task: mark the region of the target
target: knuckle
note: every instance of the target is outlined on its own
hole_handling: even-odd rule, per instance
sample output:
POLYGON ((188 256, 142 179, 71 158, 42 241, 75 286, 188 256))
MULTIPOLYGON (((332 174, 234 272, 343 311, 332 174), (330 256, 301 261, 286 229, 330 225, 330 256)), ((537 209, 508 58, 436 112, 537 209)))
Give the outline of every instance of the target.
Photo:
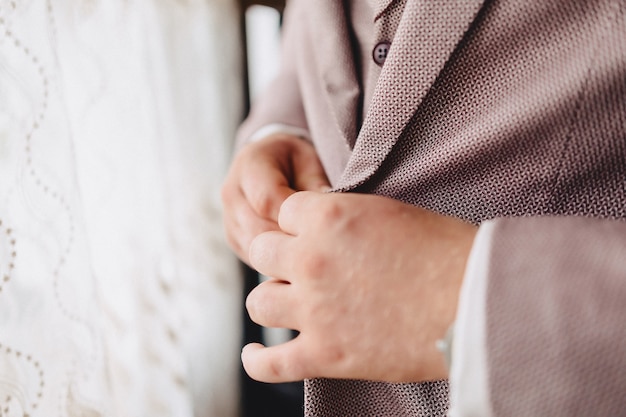
POLYGON ((252 191, 249 197, 249 202, 254 211, 261 217, 266 218, 271 218, 273 210, 273 200, 269 194, 265 193, 256 191, 252 191))
POLYGON ((325 275, 328 268, 329 262, 326 256, 322 253, 311 251, 298 257, 298 263, 302 272, 304 276, 312 278, 319 278, 325 275))
POLYGON ((318 343, 315 347, 309 350, 308 359, 302 363, 300 371, 306 378, 319 377, 329 377, 341 373, 341 370, 346 368, 346 364, 348 356, 345 350, 339 346, 333 343, 318 343))
POLYGON ((270 379, 277 382, 288 382, 290 381, 301 380, 307 377, 303 372, 303 364, 296 360, 293 360, 289 357, 283 357, 282 359, 273 361, 267 365, 267 370, 270 376, 270 379))
POLYGON ((345 210, 342 204, 336 199, 330 198, 325 201, 325 204, 320 205, 318 213, 318 218, 321 224, 324 225, 334 224, 345 216, 345 210))
POLYGON ((346 357, 346 354, 343 348, 333 344, 328 346, 323 347, 318 353, 318 357, 319 361, 323 366, 328 367, 336 367, 343 362, 346 357))
POLYGON ((281 378, 283 374, 283 370, 284 366, 280 363, 282 362, 273 361, 272 362, 268 364, 268 371, 272 380, 277 380, 281 378))

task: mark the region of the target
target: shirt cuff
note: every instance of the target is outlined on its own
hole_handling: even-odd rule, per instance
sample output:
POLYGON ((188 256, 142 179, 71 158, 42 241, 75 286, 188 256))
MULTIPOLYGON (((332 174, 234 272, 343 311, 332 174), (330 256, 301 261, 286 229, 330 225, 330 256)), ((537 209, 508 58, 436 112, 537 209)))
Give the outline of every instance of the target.
POLYGON ((272 123, 264 126, 257 130, 249 137, 248 142, 255 142, 271 135, 279 133, 301 137, 305 139, 310 139, 310 136, 308 130, 298 127, 280 123, 272 123))
POLYGON ((463 284, 461 290, 454 328, 454 341, 452 345, 452 357, 449 381, 450 385, 450 417, 493 417, 493 411, 491 405, 488 381, 486 345, 486 299, 489 262, 494 222, 484 222, 480 227, 474 241, 466 269, 463 284))

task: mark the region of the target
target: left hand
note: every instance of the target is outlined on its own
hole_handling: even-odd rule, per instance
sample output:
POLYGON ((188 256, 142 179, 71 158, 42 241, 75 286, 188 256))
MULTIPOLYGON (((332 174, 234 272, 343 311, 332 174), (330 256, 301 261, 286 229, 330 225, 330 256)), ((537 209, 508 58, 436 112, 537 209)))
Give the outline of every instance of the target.
POLYGON ((278 346, 266 347, 256 343, 247 345, 242 352, 243 366, 252 378, 267 382, 283 382, 318 377, 378 380, 394 382, 414 382, 445 378, 447 373, 441 353, 435 347, 436 340, 442 338, 454 318, 465 266, 476 231, 475 226, 385 197, 357 194, 328 194, 313 192, 298 192, 287 198, 280 208, 278 222, 281 230, 262 233, 252 241, 249 252, 250 264, 260 272, 273 278, 256 287, 248 296, 246 306, 252 319, 263 326, 295 329, 301 333, 294 339, 278 346))

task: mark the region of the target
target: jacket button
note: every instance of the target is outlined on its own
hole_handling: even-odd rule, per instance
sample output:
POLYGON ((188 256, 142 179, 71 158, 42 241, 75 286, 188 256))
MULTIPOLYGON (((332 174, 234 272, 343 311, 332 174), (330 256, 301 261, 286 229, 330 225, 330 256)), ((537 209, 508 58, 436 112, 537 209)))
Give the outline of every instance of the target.
POLYGON ((374 61, 379 65, 383 65, 385 61, 390 48, 390 43, 386 41, 382 41, 377 44, 374 48, 373 53, 372 51, 374 61))

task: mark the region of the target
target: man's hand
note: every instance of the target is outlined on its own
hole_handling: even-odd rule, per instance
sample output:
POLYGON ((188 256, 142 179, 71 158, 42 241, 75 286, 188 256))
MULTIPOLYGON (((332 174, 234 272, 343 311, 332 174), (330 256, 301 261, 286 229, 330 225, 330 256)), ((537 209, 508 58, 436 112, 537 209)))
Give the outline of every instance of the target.
POLYGON ((422 381, 444 378, 448 375, 442 357, 434 345, 453 321, 466 261, 476 232, 475 226, 390 199, 371 195, 301 192, 291 196, 281 205, 278 220, 281 229, 260 234, 250 245, 249 259, 252 266, 272 279, 261 284, 250 293, 246 304, 251 318, 263 326, 296 329, 301 334, 285 344, 267 348, 259 344, 246 345, 242 353, 243 366, 252 378, 268 382, 291 381, 317 377, 381 380, 395 382, 422 381))
POLYGON ((319 191, 330 188, 328 181, 313 146, 301 138, 281 134, 277 134, 247 145, 235 157, 222 188, 222 199, 224 206, 224 221, 227 237, 232 248, 244 262, 248 262, 248 251, 250 242, 260 233, 272 230, 278 230, 277 222, 279 207, 288 196, 299 190, 314 190, 319 191))

